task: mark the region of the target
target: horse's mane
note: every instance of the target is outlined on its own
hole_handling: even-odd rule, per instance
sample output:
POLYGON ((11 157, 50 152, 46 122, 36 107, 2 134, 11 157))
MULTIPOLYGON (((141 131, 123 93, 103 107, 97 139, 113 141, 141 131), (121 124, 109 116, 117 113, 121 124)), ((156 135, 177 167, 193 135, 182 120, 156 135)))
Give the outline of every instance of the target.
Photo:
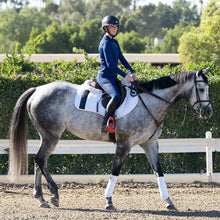
MULTIPOLYGON (((184 71, 186 72, 182 72, 178 73, 168 76, 161 77, 157 79, 147 82, 139 83, 139 89, 143 88, 145 90, 152 91, 156 89, 164 89, 169 88, 176 85, 176 84, 180 84, 184 83, 189 80, 191 80, 196 72, 197 71, 184 71)), ((207 78, 203 73, 202 75, 203 79, 206 83, 208 82, 207 78)))

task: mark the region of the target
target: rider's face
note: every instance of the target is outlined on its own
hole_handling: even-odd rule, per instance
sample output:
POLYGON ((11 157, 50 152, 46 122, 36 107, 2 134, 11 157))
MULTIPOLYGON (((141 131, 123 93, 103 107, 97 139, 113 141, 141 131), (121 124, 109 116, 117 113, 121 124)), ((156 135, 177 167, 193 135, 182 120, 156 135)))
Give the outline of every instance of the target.
POLYGON ((120 26, 116 25, 109 25, 108 28, 109 31, 112 36, 115 36, 117 34, 118 28, 120 26))

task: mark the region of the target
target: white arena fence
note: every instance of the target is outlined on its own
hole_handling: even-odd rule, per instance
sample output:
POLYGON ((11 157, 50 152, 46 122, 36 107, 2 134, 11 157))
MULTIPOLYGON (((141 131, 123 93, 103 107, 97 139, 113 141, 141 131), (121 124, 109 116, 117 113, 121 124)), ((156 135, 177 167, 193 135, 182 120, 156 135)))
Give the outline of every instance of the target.
MULTIPOLYGON (((212 132, 206 132, 206 138, 166 139, 159 139, 159 153, 187 153, 206 152, 206 173, 175 174, 165 174, 166 182, 185 183, 191 183, 196 181, 203 182, 215 182, 220 183, 220 173, 213 173, 213 165, 212 152, 220 152, 220 138, 212 138, 212 132)), ((115 152, 116 145, 112 143, 95 141, 77 140, 60 140, 53 154, 114 154, 115 152)), ((86 183, 96 183, 109 180, 109 175, 94 175, 52 175, 54 179, 57 183, 71 182, 86 183)), ((118 181, 120 182, 124 181, 133 182, 157 182, 154 174, 137 174, 133 175, 120 175, 118 181)), ((36 154, 39 148, 40 140, 28 140, 28 154, 36 154)), ((0 141, 0 154, 7 154, 9 146, 9 139, 4 139, 0 141)), ((29 175, 27 176, 22 176, 20 179, 20 183, 24 184, 27 183, 34 183, 34 175, 29 175)), ((144 152, 142 148, 138 146, 132 148, 130 154, 143 154, 144 152)), ((10 183, 7 175, 0 175, 0 183, 10 183)))

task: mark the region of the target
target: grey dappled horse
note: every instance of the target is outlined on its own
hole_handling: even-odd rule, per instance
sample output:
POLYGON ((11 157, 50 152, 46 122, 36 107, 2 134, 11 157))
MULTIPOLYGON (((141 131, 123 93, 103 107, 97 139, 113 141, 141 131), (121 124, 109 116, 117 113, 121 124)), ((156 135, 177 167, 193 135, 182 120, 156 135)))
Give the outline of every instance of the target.
MULTIPOLYGON (((10 130, 10 156, 9 175, 14 180, 27 169, 26 141, 27 137, 26 115, 26 109, 33 124, 40 136, 41 142, 39 150, 35 157, 35 178, 34 195, 39 201, 41 207, 49 207, 48 203, 44 200, 41 185, 41 174, 43 173, 48 183, 49 190, 52 194, 51 203, 56 206, 59 206, 59 201, 58 188, 56 184, 53 180, 47 168, 47 162, 49 157, 55 148, 61 136, 65 129, 78 136, 84 139, 110 142, 109 133, 101 134, 101 129, 103 120, 103 116, 95 113, 87 112, 76 109, 74 105, 74 99, 78 85, 72 84, 68 82, 55 82, 49 84, 30 89, 23 93, 17 102, 13 113, 10 130)), ((175 104, 180 99, 185 98, 195 110, 202 112, 202 118, 210 118, 212 115, 212 108, 209 100, 208 81, 204 73, 208 72, 208 69, 205 70, 184 72, 164 77, 145 83, 141 83, 143 91, 139 96, 138 102, 135 108, 125 116, 116 120, 116 137, 117 145, 113 162, 111 174, 105 193, 107 203, 106 208, 113 210, 115 209, 112 202, 112 196, 115 185, 124 161, 133 146, 138 145, 143 149, 157 177, 159 189, 161 197, 166 203, 167 209, 176 209, 169 197, 158 155, 158 139, 162 132, 162 126, 164 118, 167 113, 175 104)))

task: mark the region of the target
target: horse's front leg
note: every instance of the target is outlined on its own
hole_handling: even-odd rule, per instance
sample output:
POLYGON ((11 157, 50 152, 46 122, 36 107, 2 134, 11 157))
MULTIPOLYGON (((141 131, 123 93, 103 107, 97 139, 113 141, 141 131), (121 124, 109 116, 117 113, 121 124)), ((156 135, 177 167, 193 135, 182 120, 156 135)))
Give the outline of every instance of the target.
POLYGON ((140 145, 144 150, 150 164, 157 177, 157 180, 160 193, 161 197, 165 202, 166 200, 167 206, 166 204, 167 209, 172 210, 176 210, 175 206, 174 205, 170 199, 164 177, 163 171, 160 164, 159 160, 158 149, 159 148, 158 143, 157 141, 150 141, 152 142, 147 142, 140 145))
POLYGON ((116 183, 121 169, 124 162, 127 156, 130 151, 130 145, 123 142, 124 143, 117 143, 116 153, 115 154, 112 167, 111 174, 110 178, 105 191, 105 197, 107 201, 105 208, 109 210, 116 210, 112 202, 112 196, 114 189, 116 183))

